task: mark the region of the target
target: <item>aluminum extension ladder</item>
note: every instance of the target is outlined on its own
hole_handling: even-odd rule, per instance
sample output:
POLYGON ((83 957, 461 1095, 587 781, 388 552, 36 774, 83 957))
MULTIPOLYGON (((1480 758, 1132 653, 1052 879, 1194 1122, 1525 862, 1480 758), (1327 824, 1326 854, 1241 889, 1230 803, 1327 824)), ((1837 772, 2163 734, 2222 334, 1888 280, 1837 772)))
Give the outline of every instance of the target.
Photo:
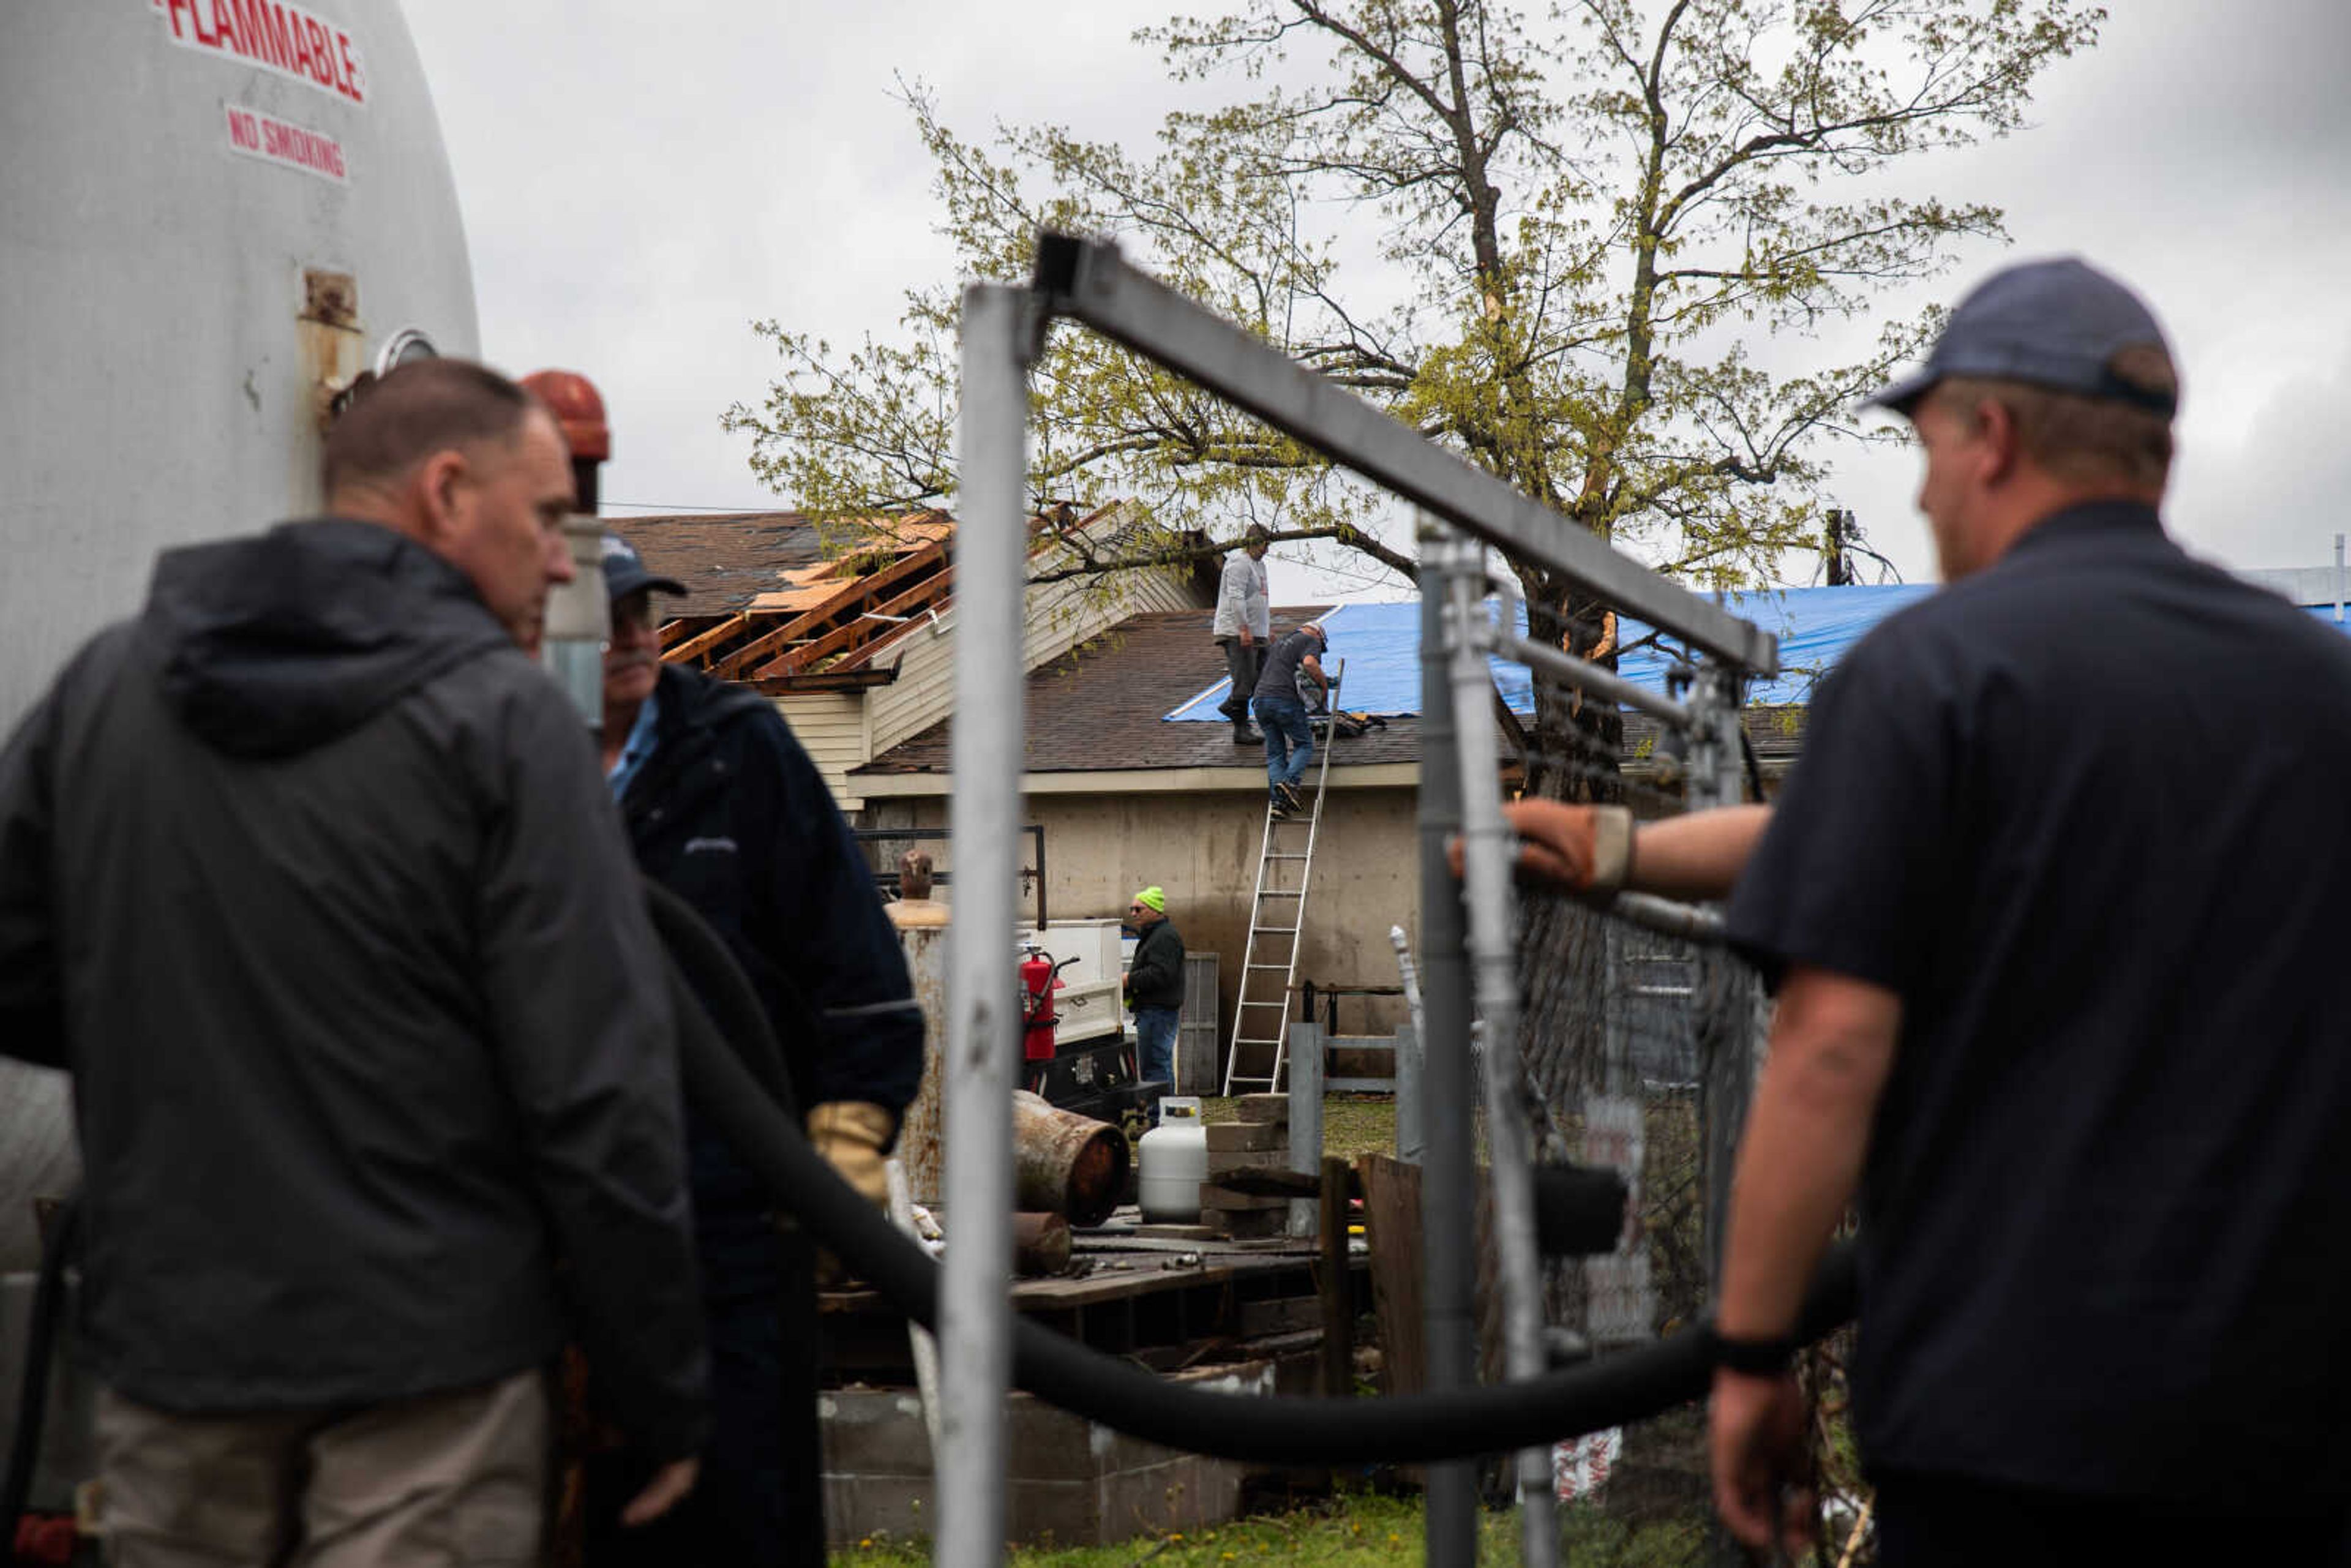
MULTIPOLYGON (((1223 1090, 1225 1096, 1236 1094, 1238 1087, 1278 1092, 1284 1069, 1289 998, 1295 980, 1314 852, 1331 761, 1333 712, 1309 717, 1318 747, 1315 776, 1305 813, 1277 819, 1270 797, 1223 1090), (1263 1071, 1244 1071, 1244 1052, 1263 1071)), ((1343 674, 1343 660, 1333 676, 1343 674)))

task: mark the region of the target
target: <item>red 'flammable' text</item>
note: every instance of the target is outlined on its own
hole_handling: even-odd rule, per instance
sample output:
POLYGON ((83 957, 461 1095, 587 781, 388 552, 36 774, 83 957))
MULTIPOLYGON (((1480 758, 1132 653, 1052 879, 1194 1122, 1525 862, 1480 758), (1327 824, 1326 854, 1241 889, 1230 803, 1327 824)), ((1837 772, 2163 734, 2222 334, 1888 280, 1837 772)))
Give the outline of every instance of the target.
POLYGON ((153 8, 165 21, 174 42, 210 53, 235 57, 310 85, 356 106, 367 103, 367 80, 360 53, 347 33, 298 5, 276 0, 150 0, 153 8))

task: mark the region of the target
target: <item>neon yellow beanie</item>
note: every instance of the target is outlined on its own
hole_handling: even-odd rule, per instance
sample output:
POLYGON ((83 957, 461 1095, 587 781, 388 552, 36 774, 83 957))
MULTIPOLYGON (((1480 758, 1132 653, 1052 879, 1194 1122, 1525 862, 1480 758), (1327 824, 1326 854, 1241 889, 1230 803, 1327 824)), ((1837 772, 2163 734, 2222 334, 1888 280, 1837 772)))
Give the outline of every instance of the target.
POLYGON ((1165 896, 1163 889, 1155 884, 1144 888, 1135 894, 1134 902, 1164 915, 1165 911, 1165 896))

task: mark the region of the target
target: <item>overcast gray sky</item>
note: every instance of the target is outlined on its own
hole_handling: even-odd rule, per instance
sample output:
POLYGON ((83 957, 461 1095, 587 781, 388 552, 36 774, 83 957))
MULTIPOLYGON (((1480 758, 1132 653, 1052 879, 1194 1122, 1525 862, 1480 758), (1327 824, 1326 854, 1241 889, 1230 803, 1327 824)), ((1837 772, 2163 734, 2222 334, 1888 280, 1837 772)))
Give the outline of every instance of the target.
MULTIPOLYGON (((953 263, 933 225, 928 164, 895 90, 900 74, 930 86, 948 123, 974 136, 997 120, 1052 120, 1140 146, 1176 99, 1154 51, 1129 42, 1133 27, 1209 5, 1112 0, 974 6, 940 0, 843 7, 674 0, 661 8, 538 0, 408 0, 404 8, 435 94, 474 254, 485 355, 516 373, 553 365, 585 371, 605 391, 616 437, 603 493, 635 507, 770 507, 782 505, 749 475, 746 443, 717 429, 722 409, 765 390, 774 363, 748 323, 769 316, 842 342, 892 331, 903 290, 942 278, 953 263)), ((2168 513, 2190 547, 2238 567, 2320 564, 2351 521, 2351 5, 2343 0, 2111 0, 2102 45, 2045 77, 2027 132, 1929 165, 1921 188, 2006 207, 2017 256, 2078 252, 2140 287, 2168 327, 2188 381, 2180 465, 2168 513)), ((1908 580, 1931 580, 1932 558, 1910 506, 1916 459, 1892 451, 1842 460, 1834 490, 1908 580)), ((1886 301, 1889 313, 1954 295, 2001 258, 1979 246, 1943 284, 1886 301)), ((1277 572, 1277 597, 1303 597, 1345 587, 1293 567, 1277 572)))

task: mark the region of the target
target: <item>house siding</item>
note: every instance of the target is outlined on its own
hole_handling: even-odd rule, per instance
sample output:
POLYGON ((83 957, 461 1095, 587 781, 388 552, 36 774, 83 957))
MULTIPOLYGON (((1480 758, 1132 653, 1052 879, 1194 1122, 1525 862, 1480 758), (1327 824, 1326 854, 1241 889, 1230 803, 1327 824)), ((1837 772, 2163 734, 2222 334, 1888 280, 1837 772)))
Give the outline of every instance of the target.
POLYGON ((812 693, 786 695, 776 699, 776 706, 799 742, 809 754, 841 810, 849 812, 860 810, 864 804, 848 771, 868 760, 865 713, 856 695, 851 694, 812 693))
MULTIPOLYGON (((1201 609, 1181 576, 1172 570, 1154 570, 1120 573, 1109 578, 1071 579, 1030 589, 1026 599, 1022 658, 1024 670, 1033 670, 1139 612, 1201 609)), ((938 632, 926 624, 909 628, 892 685, 874 689, 867 698, 872 722, 872 755, 879 755, 946 718, 952 710, 955 682, 955 614, 952 608, 940 617, 938 632)))
MULTIPOLYGON (((1263 829, 1263 798, 1255 789, 1225 792, 1137 790, 1109 794, 1036 794, 1023 797, 1020 821, 1044 826, 1051 918, 1119 917, 1135 888, 1161 884, 1187 951, 1218 954, 1218 1061, 1229 1040, 1263 829)), ((1408 787, 1331 789, 1316 846, 1297 977, 1322 985, 1396 986, 1399 976, 1389 929, 1401 924, 1416 950, 1419 904, 1416 792, 1408 787)), ((1345 999, 1339 1019, 1345 1033, 1385 1034, 1404 1019, 1400 998, 1345 999)), ((936 827, 946 819, 946 800, 926 797, 875 801, 875 814, 893 826, 936 827)), ((952 875, 954 846, 951 841, 926 844, 939 867, 952 875)), ((1034 904, 1024 897, 1022 918, 1034 917, 1034 904)), ((1031 852, 1024 836, 1019 858, 1025 866, 1031 852)))

